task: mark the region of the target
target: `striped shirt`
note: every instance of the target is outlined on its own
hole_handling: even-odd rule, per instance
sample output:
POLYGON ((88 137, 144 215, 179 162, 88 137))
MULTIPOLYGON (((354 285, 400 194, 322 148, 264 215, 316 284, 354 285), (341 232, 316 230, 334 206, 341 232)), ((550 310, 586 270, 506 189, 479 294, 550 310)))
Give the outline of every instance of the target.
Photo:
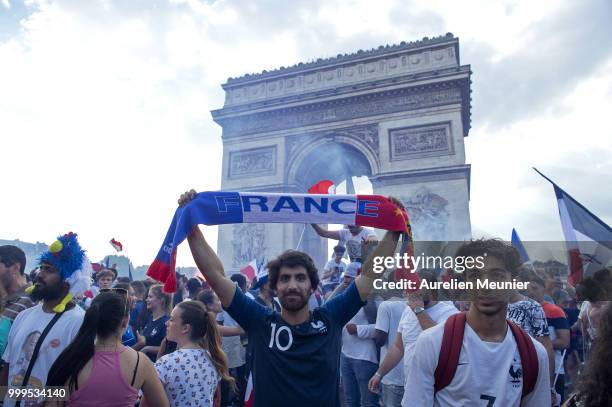
POLYGON ((25 293, 26 288, 30 285, 26 285, 20 290, 16 292, 8 298, 7 298, 2 316, 13 321, 20 312, 31 307, 35 305, 29 295, 25 293))

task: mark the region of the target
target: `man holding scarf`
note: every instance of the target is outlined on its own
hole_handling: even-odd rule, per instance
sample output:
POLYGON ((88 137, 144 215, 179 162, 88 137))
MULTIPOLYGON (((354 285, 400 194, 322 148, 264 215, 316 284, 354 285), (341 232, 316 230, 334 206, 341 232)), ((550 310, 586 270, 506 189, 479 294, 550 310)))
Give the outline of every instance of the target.
MULTIPOLYGON (((303 252, 288 250, 268 264, 270 287, 276 291, 282 307, 281 313, 264 307, 245 296, 225 274, 221 261, 206 241, 201 231, 195 225, 187 237, 192 254, 199 269, 220 299, 224 308, 248 334, 249 343, 253 343, 255 359, 253 369, 255 407, 294 406, 308 406, 335 407, 339 406, 338 378, 342 328, 364 304, 373 286, 373 280, 379 276, 372 271, 373 262, 371 257, 365 263, 361 275, 341 294, 311 312, 308 307, 308 298, 318 284, 318 273, 310 256, 303 252)), ((388 256, 393 254, 401 232, 389 231, 371 256, 388 256)), ((194 190, 184 193, 178 201, 181 206, 188 204, 196 195, 194 190)), ((398 210, 404 210, 403 206, 397 199, 389 198, 398 210)))

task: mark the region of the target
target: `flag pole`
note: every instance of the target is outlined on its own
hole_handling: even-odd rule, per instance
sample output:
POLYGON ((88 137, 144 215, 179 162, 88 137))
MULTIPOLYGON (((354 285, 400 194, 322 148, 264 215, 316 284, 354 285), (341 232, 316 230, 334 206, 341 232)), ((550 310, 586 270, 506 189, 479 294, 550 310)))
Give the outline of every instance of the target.
POLYGON ((533 167, 531 168, 535 171, 545 179, 551 183, 552 184, 556 186, 556 185, 551 179, 546 176, 535 167, 533 167))
POLYGON ((303 224, 303 229, 302 231, 295 250, 297 251, 299 248, 301 244, 305 231, 307 224, 303 224))

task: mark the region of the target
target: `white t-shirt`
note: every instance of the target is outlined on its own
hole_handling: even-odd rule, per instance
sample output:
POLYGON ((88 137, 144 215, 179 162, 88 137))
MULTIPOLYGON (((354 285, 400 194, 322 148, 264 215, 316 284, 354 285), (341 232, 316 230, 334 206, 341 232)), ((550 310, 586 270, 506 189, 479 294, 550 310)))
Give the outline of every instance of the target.
POLYGON ((376 237, 376 235, 373 230, 367 228, 363 228, 357 235, 352 235, 348 229, 343 229, 339 230, 340 238, 340 245, 346 246, 346 251, 348 255, 350 260, 353 261, 358 258, 362 258, 362 262, 364 259, 362 257, 361 249, 363 242, 371 236, 376 237))
MULTIPOLYGON (((561 350, 556 349, 554 350, 555 358, 555 374, 565 374, 563 363, 563 357, 562 359, 563 351, 561 350)), ((549 325, 548 329, 549 327, 550 340, 553 341, 557 339, 556 328, 550 325, 549 325)))
POLYGON ((357 325, 357 335, 353 335, 349 334, 346 328, 343 328, 342 335, 342 353, 347 357, 354 359, 369 361, 378 364, 376 347, 373 339, 375 332, 374 324, 369 324, 363 308, 363 306, 348 323, 357 325))
MULTIPOLYGON (((405 380, 414 352, 414 347, 419 336, 423 331, 417 317, 412 309, 406 306, 401 317, 398 327, 398 331, 402 336, 402 341, 404 346, 403 369, 405 380)), ((437 324, 443 324, 450 316, 459 312, 452 302, 445 301, 441 301, 428 308, 423 311, 437 324)), ((404 398, 408 397, 407 392, 404 392, 404 398)))
MULTIPOLYGON (((375 329, 387 333, 387 342, 382 346, 381 351, 380 360, 383 361, 389 348, 395 342, 399 324, 404 310, 406 307, 406 302, 402 300, 399 299, 395 300, 387 300, 382 302, 378 308, 375 329)), ((404 371, 402 363, 399 363, 383 377, 382 382, 385 385, 389 385, 404 386, 404 371)))
POLYGON ((467 322, 456 374, 450 384, 434 394, 434 375, 438 362, 444 327, 442 323, 423 332, 417 340, 413 358, 407 374, 406 382, 410 384, 410 396, 402 401, 402 406, 447 406, 528 407, 551 406, 550 385, 547 354, 545 348, 538 342, 531 338, 537 352, 539 368, 535 389, 521 402, 522 380, 522 371, 518 349, 511 330, 507 329, 506 337, 499 343, 482 341, 467 322))
POLYGON ((206 350, 202 349, 179 349, 172 353, 164 356, 155 363, 155 367, 166 393, 171 406, 189 407, 194 406, 212 406, 216 387, 221 378, 214 366, 206 350))
MULTIPOLYGON (((9 364, 8 386, 20 386, 29 364, 35 346, 42 332, 56 313, 47 313, 42 310, 42 303, 23 311, 18 314, 10 330, 8 344, 1 359, 9 364)), ((76 306, 63 314, 51 329, 45 338, 40 349, 29 380, 29 386, 36 388, 41 388, 45 386, 48 372, 52 365, 60 354, 75 337, 83 321, 85 313, 81 307, 76 306)), ((5 397, 4 406, 14 406, 15 402, 5 397)))
MULTIPOLYGON (((222 336, 222 348, 228 359, 228 368, 235 368, 244 365, 246 362, 245 356, 246 352, 244 346, 242 346, 241 339, 239 335, 233 336, 222 336)), ((224 327, 234 327, 238 326, 237 322, 225 311, 220 314, 224 327)))
POLYGON ((324 274, 332 270, 336 269, 334 274, 333 274, 328 278, 320 280, 323 285, 327 284, 339 283, 340 279, 340 275, 345 271, 346 267, 346 263, 341 260, 340 263, 336 263, 335 259, 330 259, 325 265, 323 269, 324 274))

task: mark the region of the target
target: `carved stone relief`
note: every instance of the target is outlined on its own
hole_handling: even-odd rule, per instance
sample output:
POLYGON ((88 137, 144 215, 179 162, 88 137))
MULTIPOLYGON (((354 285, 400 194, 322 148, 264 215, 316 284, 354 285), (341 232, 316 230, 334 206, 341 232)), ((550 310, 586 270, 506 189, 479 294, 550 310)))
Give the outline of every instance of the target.
POLYGON ((264 224, 256 224, 238 224, 233 226, 232 231, 233 235, 232 240, 233 252, 232 265, 235 269, 242 267, 249 263, 254 259, 262 261, 265 256, 266 248, 266 229, 264 224))
POLYGON ((446 231, 450 214, 447 209, 448 205, 448 201, 441 196, 432 192, 426 187, 420 187, 413 197, 401 197, 410 218, 413 234, 415 240, 440 241, 446 240, 447 235, 446 231))
POLYGON ((378 124, 370 124, 372 125, 361 126, 343 129, 334 130, 332 134, 336 135, 356 138, 364 142, 378 157, 379 149, 378 124))
POLYGON ((421 157, 442 155, 452 153, 452 140, 450 136, 450 123, 443 123, 441 124, 395 129, 389 129, 390 147, 391 161, 421 157))
POLYGON ((258 148, 254 149, 230 152, 230 157, 229 178, 248 177, 266 175, 272 175, 276 173, 276 146, 270 146, 268 147, 258 148))

